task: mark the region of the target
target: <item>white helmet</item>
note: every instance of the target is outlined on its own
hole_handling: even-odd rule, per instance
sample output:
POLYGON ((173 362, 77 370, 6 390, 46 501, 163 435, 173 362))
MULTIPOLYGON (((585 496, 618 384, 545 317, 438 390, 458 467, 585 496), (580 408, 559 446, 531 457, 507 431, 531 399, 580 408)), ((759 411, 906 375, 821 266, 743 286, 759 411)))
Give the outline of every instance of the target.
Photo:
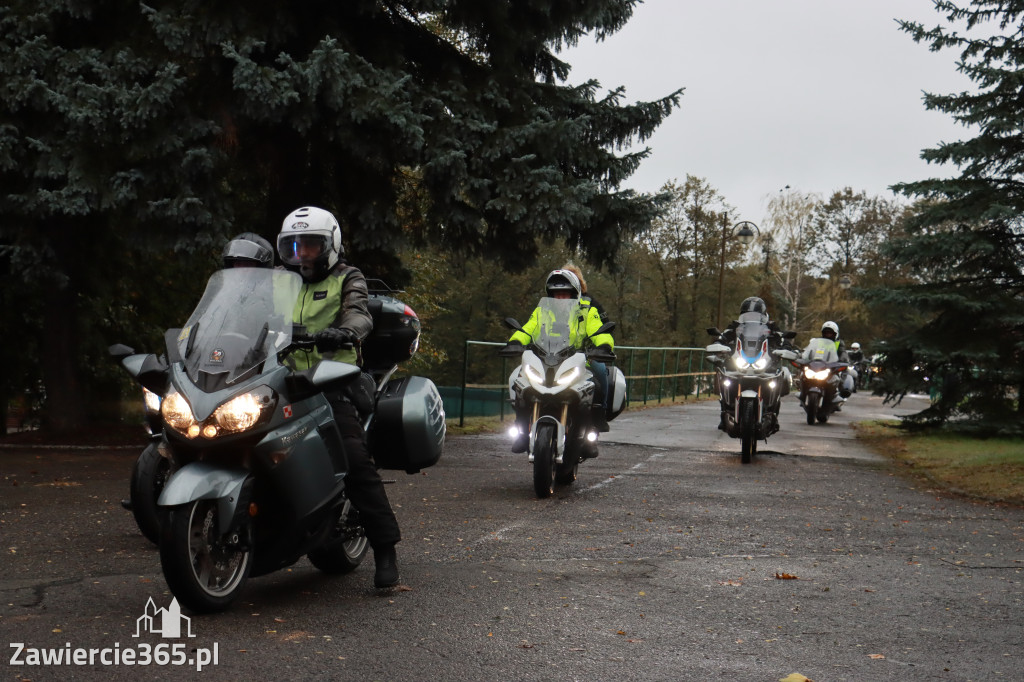
POLYGON ((859 342, 856 342, 852 343, 851 348, 853 350, 860 350, 861 346, 859 342))
POLYGON ((824 338, 824 333, 826 329, 832 330, 834 334, 834 339, 839 339, 839 327, 835 322, 831 321, 827 321, 822 325, 821 333, 824 338))
POLYGON ((569 270, 563 269, 558 269, 553 271, 548 275, 545 286, 547 296, 552 297, 556 291, 569 291, 571 298, 579 299, 581 295, 581 284, 579 279, 576 274, 569 270))
POLYGON ((335 266, 344 253, 341 229, 333 214, 323 209, 315 207, 303 207, 294 211, 284 219, 277 243, 278 254, 286 268, 300 273, 305 280, 320 281, 335 266))

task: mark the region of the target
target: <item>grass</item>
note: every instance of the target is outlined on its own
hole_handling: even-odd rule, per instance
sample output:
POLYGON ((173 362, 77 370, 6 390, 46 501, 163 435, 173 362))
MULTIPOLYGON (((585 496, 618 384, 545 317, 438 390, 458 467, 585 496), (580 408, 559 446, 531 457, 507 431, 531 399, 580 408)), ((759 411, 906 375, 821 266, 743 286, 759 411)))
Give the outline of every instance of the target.
POLYGON ((858 437, 877 452, 891 459, 910 475, 925 479, 931 484, 954 493, 981 500, 1003 502, 1024 507, 1024 439, 993 438, 981 439, 945 432, 911 433, 898 428, 899 421, 865 421, 855 425, 858 437))

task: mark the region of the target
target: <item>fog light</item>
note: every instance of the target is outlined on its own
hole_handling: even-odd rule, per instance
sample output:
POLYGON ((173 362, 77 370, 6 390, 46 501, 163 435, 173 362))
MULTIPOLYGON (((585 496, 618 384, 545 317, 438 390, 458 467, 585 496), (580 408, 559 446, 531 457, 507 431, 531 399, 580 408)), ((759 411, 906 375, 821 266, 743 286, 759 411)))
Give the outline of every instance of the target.
POLYGON ((218 431, 216 426, 212 425, 206 425, 203 429, 202 434, 207 438, 213 438, 217 436, 218 431))
POLYGON ((730 387, 732 383, 730 379, 723 379, 722 381, 722 385, 726 387, 730 387))
POLYGON ((586 433, 586 440, 591 443, 597 442, 598 438, 598 433, 594 431, 586 433))
POLYGON ((520 431, 517 425, 514 425, 509 428, 508 433, 509 437, 514 439, 520 435, 520 431))
POLYGON ((770 381, 768 385, 770 389, 774 389, 776 386, 776 381, 772 380, 773 381, 770 381))

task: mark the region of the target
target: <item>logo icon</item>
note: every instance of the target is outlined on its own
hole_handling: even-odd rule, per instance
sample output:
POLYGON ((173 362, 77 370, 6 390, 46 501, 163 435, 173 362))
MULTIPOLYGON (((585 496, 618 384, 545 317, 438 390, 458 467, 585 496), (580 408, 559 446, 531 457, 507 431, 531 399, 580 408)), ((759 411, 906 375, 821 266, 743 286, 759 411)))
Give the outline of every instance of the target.
POLYGON ((140 637, 140 633, 147 632, 154 634, 159 634, 164 638, 182 638, 182 621, 185 625, 185 631, 190 638, 196 637, 191 628, 191 618, 181 614, 181 608, 176 598, 172 598, 170 606, 166 608, 157 608, 151 596, 147 602, 143 615, 137 619, 137 629, 133 637, 140 637))

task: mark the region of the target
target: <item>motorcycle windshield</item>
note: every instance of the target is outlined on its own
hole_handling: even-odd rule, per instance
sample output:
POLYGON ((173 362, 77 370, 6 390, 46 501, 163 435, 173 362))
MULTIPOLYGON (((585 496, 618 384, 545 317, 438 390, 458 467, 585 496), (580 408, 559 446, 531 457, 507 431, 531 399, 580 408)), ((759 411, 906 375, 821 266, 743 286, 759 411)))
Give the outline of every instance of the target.
POLYGON ((541 299, 534 313, 537 324, 533 342, 535 347, 544 354, 553 355, 575 352, 575 345, 579 337, 586 332, 580 326, 584 318, 577 299, 558 299, 546 297, 541 299))
POLYGON ((302 282, 298 274, 290 271, 251 267, 219 270, 211 276, 202 298, 176 340, 177 354, 183 361, 187 375, 196 386, 208 393, 223 389, 247 377, 264 362, 277 363, 277 353, 292 343, 292 313, 302 282))
POLYGON ((762 353, 766 351, 765 342, 771 333, 769 327, 761 321, 759 316, 754 319, 744 320, 742 315, 736 328, 737 348, 746 363, 752 363, 761 357, 762 353))

